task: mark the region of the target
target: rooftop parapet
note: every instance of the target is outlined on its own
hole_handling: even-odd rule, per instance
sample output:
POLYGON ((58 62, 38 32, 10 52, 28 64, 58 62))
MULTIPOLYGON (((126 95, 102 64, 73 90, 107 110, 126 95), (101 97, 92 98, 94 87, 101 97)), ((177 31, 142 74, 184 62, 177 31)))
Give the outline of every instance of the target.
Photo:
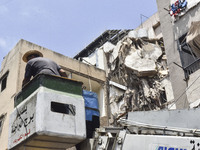
POLYGON ((77 81, 66 78, 61 77, 57 76, 48 75, 44 74, 40 74, 36 76, 35 76, 28 84, 24 86, 20 92, 16 95, 14 101, 14 105, 15 107, 24 100, 32 93, 40 87, 44 87, 57 91, 73 94, 82 96, 82 82, 77 81))

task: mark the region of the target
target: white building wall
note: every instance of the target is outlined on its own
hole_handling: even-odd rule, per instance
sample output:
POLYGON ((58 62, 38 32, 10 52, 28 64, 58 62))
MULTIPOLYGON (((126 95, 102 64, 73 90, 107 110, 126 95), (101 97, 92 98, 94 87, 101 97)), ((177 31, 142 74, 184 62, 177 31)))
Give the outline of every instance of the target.
POLYGON ((190 75, 190 77, 188 81, 188 88, 186 89, 186 93, 188 98, 189 104, 194 103, 192 102, 196 102, 195 101, 200 99, 200 70, 197 71, 190 75))
POLYGON ((100 111, 100 116, 102 117, 107 115, 106 107, 105 100, 104 90, 102 87, 98 92, 98 99, 102 101, 99 101, 99 109, 100 107, 102 111, 100 111))
POLYGON ((106 61, 104 51, 102 49, 98 49, 97 52, 97 59, 98 61, 97 68, 104 70, 106 70, 106 66, 105 59, 106 61))
POLYGON ((107 64, 105 56, 105 54, 102 47, 98 49, 95 49, 97 50, 90 55, 91 56, 85 57, 84 57, 82 62, 90 65, 93 65, 100 69, 105 70, 107 69, 107 64))
POLYGON ((148 32, 149 39, 150 38, 161 38, 162 36, 162 34, 160 26, 160 21, 158 13, 156 13, 150 17, 137 28, 135 30, 137 31, 142 28, 147 30, 148 32))

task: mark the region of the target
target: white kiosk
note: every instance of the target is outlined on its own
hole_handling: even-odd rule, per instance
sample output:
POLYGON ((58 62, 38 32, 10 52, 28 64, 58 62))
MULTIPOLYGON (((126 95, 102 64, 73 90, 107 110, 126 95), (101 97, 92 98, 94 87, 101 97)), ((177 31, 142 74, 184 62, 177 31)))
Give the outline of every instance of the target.
POLYGON ((82 141, 86 138, 85 113, 84 100, 82 96, 82 83, 72 80, 64 78, 54 76, 46 75, 37 75, 29 84, 25 86, 22 90, 15 98, 15 108, 13 112, 10 116, 9 131, 9 135, 8 150, 64 150, 77 144, 82 141))

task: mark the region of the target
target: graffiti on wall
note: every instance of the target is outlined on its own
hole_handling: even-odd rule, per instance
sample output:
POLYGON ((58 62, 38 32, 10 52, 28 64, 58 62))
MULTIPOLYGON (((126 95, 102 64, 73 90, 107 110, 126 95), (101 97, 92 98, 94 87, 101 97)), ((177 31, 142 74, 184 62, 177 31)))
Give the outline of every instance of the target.
POLYGON ((22 140, 23 139, 25 139, 31 132, 30 128, 27 133, 24 133, 22 134, 17 138, 12 142, 15 143, 16 143, 22 140))
POLYGON ((31 103, 28 103, 19 108, 16 108, 16 111, 11 124, 10 129, 11 127, 11 131, 12 142, 14 145, 22 141, 32 134, 33 134, 34 130, 33 130, 35 123, 34 125, 35 117, 35 113, 33 105, 35 104, 31 103))

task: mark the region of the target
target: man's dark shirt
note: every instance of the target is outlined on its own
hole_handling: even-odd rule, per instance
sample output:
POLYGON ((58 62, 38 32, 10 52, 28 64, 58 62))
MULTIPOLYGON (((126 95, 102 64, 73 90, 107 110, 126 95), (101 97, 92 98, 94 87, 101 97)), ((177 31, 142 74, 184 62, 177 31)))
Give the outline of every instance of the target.
POLYGON ((59 71, 62 68, 59 66, 53 61, 49 59, 41 57, 36 57, 38 58, 34 58, 30 60, 29 60, 26 66, 25 74, 25 78, 31 78, 33 75, 33 77, 38 74, 45 74, 56 75, 60 76, 59 71))

